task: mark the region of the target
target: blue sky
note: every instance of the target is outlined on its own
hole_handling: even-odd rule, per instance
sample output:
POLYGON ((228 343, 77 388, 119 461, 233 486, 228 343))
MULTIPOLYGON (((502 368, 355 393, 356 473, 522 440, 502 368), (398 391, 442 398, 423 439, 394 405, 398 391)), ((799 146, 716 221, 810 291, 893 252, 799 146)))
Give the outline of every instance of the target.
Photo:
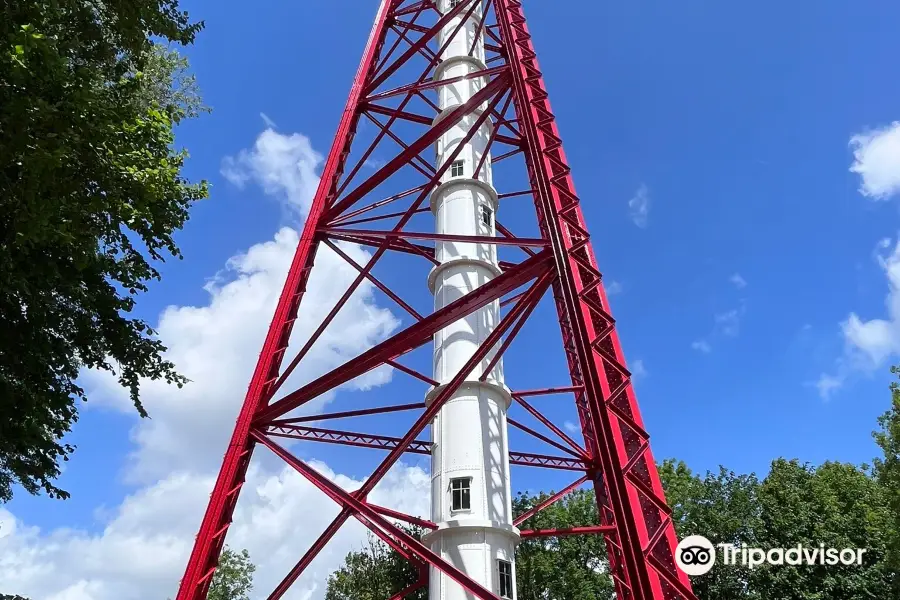
MULTIPOLYGON (((864 462, 877 455, 870 433, 888 404, 889 369, 900 348, 900 328, 887 305, 894 297, 888 274, 900 272, 897 245, 900 185, 900 81, 893 74, 900 43, 895 33, 900 7, 884 0, 859 3, 558 2, 531 0, 526 11, 598 260, 612 292, 611 302, 657 459, 676 456, 700 473, 723 464, 737 472, 764 471, 774 457, 864 462)), ((376 10, 376 2, 281 1, 259 0, 249 15, 245 4, 194 0, 185 7, 208 24, 188 54, 212 113, 179 129, 178 143, 190 149, 189 177, 210 179, 211 198, 197 206, 179 240, 186 260, 166 264, 163 281, 141 300, 140 313, 155 324, 166 307, 196 307, 171 310, 167 334, 201 340, 179 342, 188 361, 197 348, 222 347, 224 369, 252 369, 269 313, 264 310, 280 286, 292 240, 280 227, 294 227, 318 158, 327 153, 376 10), (254 284, 268 290, 223 321, 195 321, 254 284), (292 160, 287 171, 267 171, 272 153, 292 160)), ((138 577, 168 591, 197 525, 209 475, 214 473, 247 379, 226 388, 202 388, 200 404, 173 403, 160 391, 155 424, 141 423, 101 381, 71 438, 79 447, 61 482, 74 494, 65 504, 21 495, 5 508, 17 519, 14 535, 5 538, 37 574, 53 558, 35 550, 58 538, 96 550, 114 539, 146 539, 135 511, 193 476, 197 504, 172 532, 171 555, 138 577)), ((0 581, 47 598, 144 598, 112 575, 73 573, 51 589, 37 578, 14 578, 0 569, 0 581)), ((556 327, 550 307, 541 307, 548 325, 535 327, 508 359, 510 372, 559 371, 561 364, 533 352, 556 327)), ((360 339, 372 341, 402 323, 404 315, 382 297, 372 294, 356 308, 377 311, 360 339)), ((299 451, 345 477, 359 479, 366 471, 353 452, 319 446, 299 451)), ((277 465, 263 461, 257 501, 267 509, 277 505, 277 465)), ((395 376, 390 387, 375 387, 371 395, 423 393, 395 376)), ((532 490, 561 484, 524 474, 512 486, 532 490)), ((425 290, 422 279, 405 280, 399 270, 391 281, 404 291, 425 290)), ((332 406, 358 406, 367 401, 360 393, 341 393, 332 406)), ((415 468, 425 464, 411 459, 407 475, 417 482, 415 468)), ((561 422, 572 415, 548 405, 561 422)), ((337 356, 358 350, 338 343, 337 356)))

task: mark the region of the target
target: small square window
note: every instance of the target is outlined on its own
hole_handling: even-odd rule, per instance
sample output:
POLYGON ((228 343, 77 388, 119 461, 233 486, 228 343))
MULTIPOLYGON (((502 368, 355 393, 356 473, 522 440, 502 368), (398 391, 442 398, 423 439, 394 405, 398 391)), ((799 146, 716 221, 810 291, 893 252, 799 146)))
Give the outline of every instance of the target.
POLYGON ((448 5, 448 10, 450 10, 461 4, 462 0, 449 0, 448 5))
POLYGON ((450 481, 451 497, 451 510, 455 511, 462 510, 470 510, 470 486, 471 478, 455 478, 450 481))
POLYGON ((512 576, 512 569, 510 561, 498 560, 499 597, 510 599, 513 597, 512 576))
POLYGON ((493 212, 490 208, 486 206, 482 206, 481 215, 481 220, 484 225, 489 228, 492 227, 493 221, 493 212))
POLYGON ((451 177, 460 177, 464 176, 464 160, 457 160, 452 163, 451 168, 451 177))

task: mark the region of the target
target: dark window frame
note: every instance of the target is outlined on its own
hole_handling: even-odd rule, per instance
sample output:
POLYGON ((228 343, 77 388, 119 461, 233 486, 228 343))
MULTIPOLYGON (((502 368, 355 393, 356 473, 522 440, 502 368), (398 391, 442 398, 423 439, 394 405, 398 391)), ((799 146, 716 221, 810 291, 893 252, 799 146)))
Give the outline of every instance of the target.
POLYGON ((486 227, 491 228, 493 227, 493 221, 494 217, 493 210, 489 207, 485 205, 482 205, 481 210, 481 221, 486 227))
POLYGON ((471 487, 472 477, 450 478, 450 501, 451 511, 464 511, 471 510, 471 487))
POLYGON ((498 568, 498 595, 502 598, 512 599, 513 595, 512 582, 512 562, 501 559, 497 560, 498 568))

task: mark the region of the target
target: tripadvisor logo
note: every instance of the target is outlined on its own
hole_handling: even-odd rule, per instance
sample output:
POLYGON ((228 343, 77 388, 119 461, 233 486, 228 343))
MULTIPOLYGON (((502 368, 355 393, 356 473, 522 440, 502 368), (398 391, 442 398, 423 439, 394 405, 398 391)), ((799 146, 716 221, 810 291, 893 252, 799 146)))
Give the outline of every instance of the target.
POLYGON ((800 544, 787 548, 775 548, 766 550, 728 543, 721 543, 715 546, 704 536, 690 536, 681 540, 676 549, 675 560, 680 570, 690 576, 696 576, 708 573, 715 564, 717 557, 716 547, 721 551, 722 565, 740 565, 753 569, 762 565, 788 565, 792 566, 809 565, 818 565, 835 566, 839 564, 846 565, 861 565, 866 549, 843 548, 845 549, 827 548, 822 543, 817 547, 811 547, 800 544))

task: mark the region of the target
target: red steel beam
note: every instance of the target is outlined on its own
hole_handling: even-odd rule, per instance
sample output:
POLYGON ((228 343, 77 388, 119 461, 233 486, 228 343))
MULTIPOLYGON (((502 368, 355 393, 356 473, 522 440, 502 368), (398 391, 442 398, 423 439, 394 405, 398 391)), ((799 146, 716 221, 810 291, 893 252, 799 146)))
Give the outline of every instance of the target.
POLYGON ((514 519, 514 526, 518 526, 551 505, 555 503, 568 494, 580 486, 588 480, 588 476, 585 475, 549 497, 540 503, 514 519))
MULTIPOLYGON (((442 135, 448 131, 475 108, 493 96, 505 90, 508 84, 508 79, 505 73, 501 73, 476 93, 465 103, 457 107, 443 119, 416 140, 410 144, 408 148, 389 161, 374 174, 335 203, 327 213, 326 218, 332 220, 353 205, 360 199, 373 190, 391 175, 400 169, 416 156, 433 144, 442 135)), ((472 135, 477 128, 473 126, 472 135)))
POLYGON ((278 445, 261 434, 253 432, 254 437, 297 471, 336 502, 348 509, 355 515, 361 515, 365 517, 361 522, 377 534, 386 532, 421 559, 446 574, 470 593, 482 600, 499 600, 497 596, 484 588, 461 571, 425 546, 420 542, 387 520, 365 503, 348 493, 278 445))
MULTIPOLYGON (((403 54, 369 83, 365 91, 369 93, 381 86, 390 76, 396 72, 413 56, 433 38, 436 38, 438 34, 444 27, 448 23, 462 11, 467 3, 472 5, 464 17, 447 38, 449 42, 456 35, 477 7, 477 3, 470 0, 462 2, 447 12, 424 34, 403 54)), ((442 53, 443 48, 437 53, 438 57, 442 53)))
MULTIPOLYGON (((285 421, 275 421, 266 428, 267 436, 375 449, 392 450, 400 446, 402 440, 396 437, 348 431, 301 426, 285 421)), ((509 451, 510 464, 518 466, 540 467, 576 471, 583 471, 588 467, 584 459, 575 459, 559 456, 509 451)), ((423 440, 414 440, 406 446, 405 453, 425 455, 430 454, 431 442, 423 440)))
MULTIPOLYGON (((434 166, 428 163, 422 156, 420 151, 420 153, 410 158, 408 164, 414 168, 426 178, 430 178, 436 170, 434 166)), ((394 133, 384 124, 367 111, 365 113, 366 117, 398 145, 404 151, 408 151, 410 146, 394 133)), ((410 114, 403 111, 393 111, 386 114, 399 119, 404 119, 404 115, 410 114)))
POLYGON ((388 406, 331 413, 324 413, 289 419, 273 421, 271 425, 295 424, 300 423, 351 417, 407 411, 421 409, 425 407, 425 403, 411 403, 409 404, 388 406))
POLYGON ((522 297, 520 301, 516 303, 515 310, 521 309, 521 314, 500 346, 488 363, 478 381, 486 381, 488 375, 513 341, 537 305, 547 288, 553 282, 553 278, 552 274, 547 274, 540 279, 526 295, 522 297))
POLYGON ((380 248, 383 246, 388 250, 422 257, 429 260, 435 264, 440 264, 433 258, 433 248, 414 244, 400 238, 396 238, 379 241, 368 238, 361 238, 336 234, 330 234, 329 237, 334 240, 345 241, 359 245, 380 248))
POLYGON ((367 505, 380 514, 387 517, 396 519, 431 530, 437 529, 437 525, 432 521, 416 517, 368 502, 367 505))
MULTIPOLYGON (((340 225, 346 226, 379 221, 390 219, 405 215, 407 211, 401 211, 392 213, 382 214, 370 217, 344 221, 340 221, 340 225)), ((427 212, 431 212, 431 208, 421 208, 414 211, 414 214, 418 214, 427 212)))
MULTIPOLYGON (((394 26, 390 28, 397 34, 397 38, 389 49, 380 60, 374 71, 377 74, 390 59, 403 40, 403 36, 398 32, 394 26)), ((410 23, 415 23, 427 7, 424 2, 419 2, 418 5, 411 10, 408 8, 401 11, 393 11, 391 16, 396 20, 402 11, 404 15, 415 13, 410 23)))
POLYGON ((441 80, 429 80, 405 85, 371 95, 366 100, 370 102, 400 95, 412 92, 420 92, 445 86, 465 80, 483 77, 484 78, 489 78, 504 72, 507 67, 506 65, 501 65, 473 72, 469 74, 441 80))
POLYGON ((422 320, 423 317, 388 287, 379 280, 369 271, 365 271, 364 268, 351 258, 329 239, 326 239, 322 241, 337 254, 361 274, 363 274, 369 281, 417 320, 422 320))
POLYGON ((524 397, 540 395, 548 395, 575 392, 579 392, 584 390, 584 386, 580 385, 574 385, 570 386, 562 386, 538 389, 516 391, 512 394, 519 397, 524 397))
POLYGON ((608 304, 561 141, 520 0, 496 0, 496 15, 512 76, 516 112, 522 133, 531 187, 536 190, 535 205, 542 234, 552 243, 558 280, 553 289, 573 384, 585 386, 575 397, 588 451, 603 475, 595 483, 595 495, 603 524, 616 528, 607 537, 608 549, 619 548, 621 555, 610 556, 611 571, 617 579, 617 596, 646 600, 670 600, 673 589, 683 600, 694 600, 688 577, 674 566, 674 553, 677 542, 673 526, 665 521, 664 496, 651 451, 639 443, 641 474, 623 469, 631 457, 626 436, 641 437, 630 424, 641 426, 640 414, 612 320, 606 309, 608 304), (647 546, 661 527, 666 530, 654 546, 647 546), (666 563, 665 569, 658 568, 651 557, 666 563), (614 411, 612 407, 623 402, 627 408, 614 411))
MULTIPOLYGON (((352 294, 387 250, 391 240, 390 236, 385 235, 367 264, 345 292, 309 339, 267 392, 270 399, 282 385, 350 298, 352 294)), ((473 137, 480 126, 487 118, 486 112, 476 120, 473 126, 447 160, 433 176, 430 183, 432 184, 443 175, 457 155, 463 150, 465 144, 473 137)), ((385 234, 401 231, 427 196, 429 187, 424 189, 391 231, 385 234)), ((460 108, 466 107, 474 102, 479 94, 486 91, 490 87, 490 83, 474 96, 460 108)), ((359 186, 357 190, 369 184, 371 178, 359 186)), ((409 154, 411 158, 412 147, 400 155, 409 154)), ((353 196, 352 191, 343 201, 349 200, 353 196)), ((489 105, 495 104, 499 98, 499 94, 489 105)), ((321 234, 324 229, 320 227, 316 231, 321 234)), ((452 120, 449 116, 445 121, 452 120)), ((428 132, 426 137, 432 133, 428 132)))
POLYGON ((574 451, 521 423, 513 419, 508 417, 507 422, 514 427, 554 447, 580 459, 586 458, 574 451))
POLYGON ((484 244, 518 246, 547 247, 548 241, 537 238, 517 238, 507 239, 490 236, 483 236, 448 234, 424 232, 365 230, 326 227, 319 230, 323 233, 331 235, 335 233, 359 237, 382 238, 388 237, 425 240, 465 242, 484 244))
POLYGON ((340 174, 359 119, 357 108, 383 43, 391 0, 382 0, 337 132, 314 198, 261 352, 219 473, 176 596, 176 600, 204 600, 211 580, 207 575, 215 570, 229 524, 254 446, 250 433, 252 419, 265 401, 267 388, 277 375, 315 255, 315 230, 324 211, 332 183, 340 174))
POLYGON ((403 372, 430 385, 435 386, 439 385, 439 382, 417 371, 392 360, 387 360, 386 363, 394 368, 403 372))
POLYGON ((575 535, 594 534, 607 534, 616 532, 615 526, 606 526, 600 525, 598 526, 588 526, 565 528, 559 528, 539 530, 521 530, 520 533, 521 538, 525 539, 541 537, 559 537, 575 535))
POLYGON ((349 213, 345 213, 328 224, 328 226, 335 226, 359 215, 381 207, 428 188, 428 184, 426 183, 399 193, 378 201, 349 213))
POLYGON ((533 407, 520 396, 512 395, 513 399, 549 429, 564 441, 583 458, 590 458, 585 449, 579 445, 542 414, 533 407))
POLYGON ((543 273, 552 257, 546 250, 523 262, 516 268, 505 272, 491 281, 441 309, 337 368, 304 386, 260 411, 256 418, 256 422, 264 422, 277 418, 298 407, 308 400, 316 397, 353 379, 430 341, 434 333, 468 314, 477 310, 543 273))

